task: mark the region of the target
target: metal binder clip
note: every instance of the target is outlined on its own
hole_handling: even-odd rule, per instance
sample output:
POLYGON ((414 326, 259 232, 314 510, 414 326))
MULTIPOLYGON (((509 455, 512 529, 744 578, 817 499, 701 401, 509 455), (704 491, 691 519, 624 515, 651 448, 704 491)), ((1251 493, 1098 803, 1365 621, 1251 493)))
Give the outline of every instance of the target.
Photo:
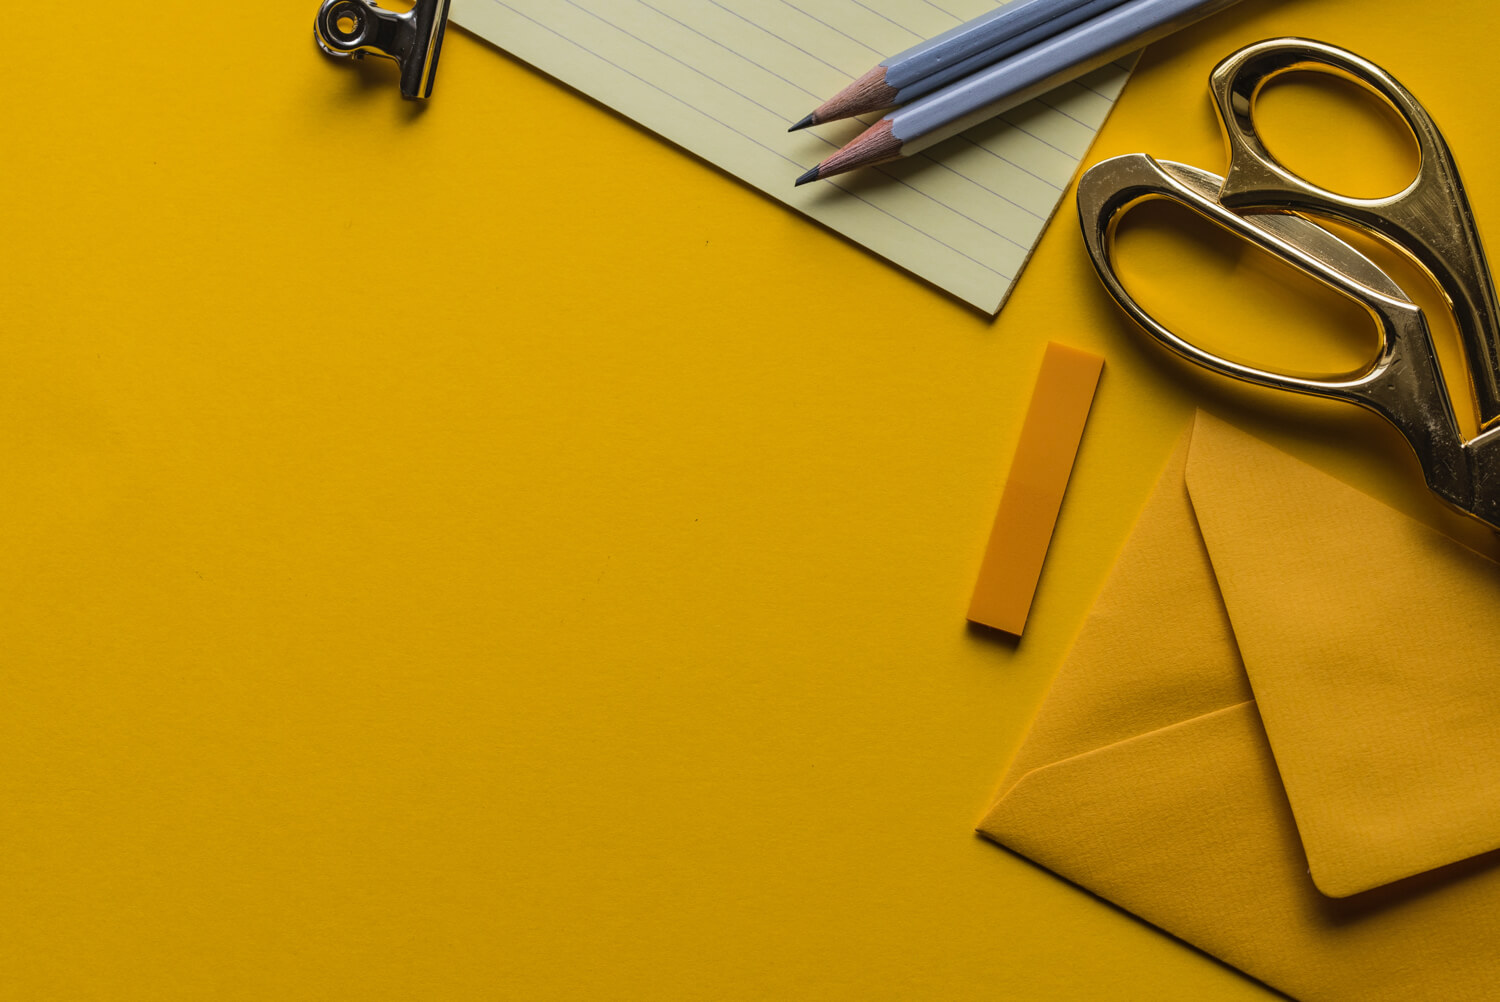
POLYGON ((395 60, 401 68, 400 88, 404 98, 428 98, 434 83, 450 0, 418 0, 411 10, 400 14, 385 10, 370 0, 324 0, 315 22, 315 39, 326 54, 342 58, 362 58, 366 53, 395 60))

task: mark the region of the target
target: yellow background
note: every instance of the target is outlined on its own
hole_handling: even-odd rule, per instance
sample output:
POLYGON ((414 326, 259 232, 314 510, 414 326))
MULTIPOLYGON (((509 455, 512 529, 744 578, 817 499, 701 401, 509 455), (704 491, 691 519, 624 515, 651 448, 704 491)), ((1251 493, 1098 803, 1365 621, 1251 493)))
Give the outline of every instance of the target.
MULTIPOLYGON (((309 39, 315 3, 279 1, 228 12, 171 1, 110 10, 13 9, 0 286, 0 996, 17 999, 1266 999, 1268 990, 970 834, 1190 410, 1199 404, 1492 553, 1493 539, 1430 501, 1394 434, 1360 413, 1231 388, 1168 362, 1116 315, 1083 260, 1070 199, 998 321, 974 313, 455 29, 426 110, 399 101, 393 68, 326 61, 309 39), (1018 645, 966 629, 962 614, 1046 339, 1099 351, 1109 359, 1026 637, 1018 645)), ((1500 217, 1500 162, 1487 154, 1494 13, 1477 0, 1416 9, 1390 0, 1250 0, 1151 52, 1092 157, 1143 149, 1217 170, 1224 156, 1203 83, 1215 60, 1254 38, 1297 32, 1351 47, 1390 69, 1431 108, 1456 150, 1487 235, 1500 217)), ((1310 329, 1341 326, 1324 302, 1292 296, 1233 255, 1207 261, 1148 225, 1131 234, 1143 296, 1213 338, 1235 323, 1296 363, 1310 329)), ((1355 114, 1320 118, 1317 96, 1279 100, 1287 134, 1336 153, 1358 154, 1372 123, 1355 114)), ((1352 155, 1340 166, 1362 184, 1378 166, 1352 155)), ((1353 357, 1337 338, 1315 360, 1353 357)))

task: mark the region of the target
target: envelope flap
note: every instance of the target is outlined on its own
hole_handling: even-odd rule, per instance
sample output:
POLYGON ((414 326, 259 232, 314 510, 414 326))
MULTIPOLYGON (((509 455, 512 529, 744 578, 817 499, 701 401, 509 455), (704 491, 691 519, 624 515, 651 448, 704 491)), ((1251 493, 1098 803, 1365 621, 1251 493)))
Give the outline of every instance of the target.
POLYGON ((1236 650, 1229 621, 1216 589, 1213 569, 1197 529, 1184 478, 1190 436, 1184 435, 1147 501, 1132 532, 1050 688, 1026 738, 1000 787, 1004 792, 1035 768, 1253 699, 1236 650))
POLYGON ((1189 494, 1317 887, 1329 897, 1347 896, 1500 847, 1500 565, 1305 464, 1202 413, 1198 416, 1186 469, 1189 494))

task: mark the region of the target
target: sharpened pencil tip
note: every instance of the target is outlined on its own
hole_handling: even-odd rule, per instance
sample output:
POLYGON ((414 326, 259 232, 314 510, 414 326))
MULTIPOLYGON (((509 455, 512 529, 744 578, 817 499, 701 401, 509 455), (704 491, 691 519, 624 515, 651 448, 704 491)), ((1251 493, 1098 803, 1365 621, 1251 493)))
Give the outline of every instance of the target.
POLYGON ((794 186, 799 186, 819 179, 819 166, 814 166, 796 179, 794 186))
POLYGON ((810 113, 799 121, 788 128, 787 132, 794 132, 808 127, 817 124, 814 113, 810 113))

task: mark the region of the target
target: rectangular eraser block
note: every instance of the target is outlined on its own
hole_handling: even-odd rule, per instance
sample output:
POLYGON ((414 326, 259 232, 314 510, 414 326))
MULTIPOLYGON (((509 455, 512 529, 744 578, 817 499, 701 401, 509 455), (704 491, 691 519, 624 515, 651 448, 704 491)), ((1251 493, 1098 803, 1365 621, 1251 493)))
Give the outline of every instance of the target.
POLYGON ((968 620, 1019 636, 1024 628, 1103 365, 1101 356, 1052 342, 1048 344, 970 604, 968 620))

